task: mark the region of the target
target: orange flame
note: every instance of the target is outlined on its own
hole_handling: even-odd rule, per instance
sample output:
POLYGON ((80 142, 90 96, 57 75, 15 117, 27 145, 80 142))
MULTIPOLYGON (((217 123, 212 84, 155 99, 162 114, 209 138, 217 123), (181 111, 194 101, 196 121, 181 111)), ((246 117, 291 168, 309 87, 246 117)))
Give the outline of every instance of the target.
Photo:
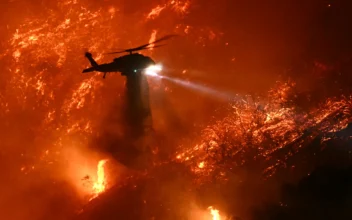
MULTIPOLYGON (((149 42, 150 43, 154 42, 156 39, 157 30, 153 30, 153 33, 152 31, 151 36, 149 42)), ((151 47, 150 50, 153 50, 153 47, 156 45, 152 44, 149 46, 151 47)))
POLYGON ((344 97, 329 99, 319 107, 306 110, 306 112, 298 111, 294 105, 290 105, 290 96, 295 86, 294 82, 286 82, 278 85, 278 87, 269 92, 268 98, 258 99, 250 96, 238 97, 238 101, 233 104, 233 112, 223 119, 218 121, 214 124, 207 127, 203 132, 197 145, 186 148, 182 147, 175 155, 175 160, 189 165, 191 170, 200 177, 198 181, 206 181, 205 178, 214 175, 218 178, 227 181, 227 171, 251 161, 253 158, 265 160, 268 165, 263 168, 265 176, 270 176, 274 174, 278 168, 286 166, 286 159, 293 155, 288 154, 281 160, 269 159, 276 158, 275 154, 284 148, 292 147, 297 150, 305 146, 299 143, 309 134, 308 139, 312 140, 317 136, 318 132, 313 132, 310 130, 319 130, 320 134, 329 135, 329 132, 335 132, 345 128, 352 119, 350 110, 352 103, 352 97, 344 97), (248 146, 256 150, 255 155, 243 158, 242 154, 251 150, 248 146), (339 123, 334 122, 333 118, 338 116, 339 123), (227 164, 223 166, 218 164, 227 164))
POLYGON ((95 198, 105 191, 106 187, 106 179, 104 166, 108 160, 101 160, 98 162, 97 169, 97 180, 93 185, 93 192, 94 196, 89 200, 91 200, 95 198))
POLYGON ((159 5, 157 6, 151 10, 152 11, 148 14, 147 19, 153 19, 159 16, 160 13, 164 10, 166 6, 161 6, 159 5))
POLYGON ((209 209, 207 210, 209 210, 212 217, 212 220, 221 220, 220 213, 219 215, 219 210, 215 209, 211 206, 207 208, 209 209))

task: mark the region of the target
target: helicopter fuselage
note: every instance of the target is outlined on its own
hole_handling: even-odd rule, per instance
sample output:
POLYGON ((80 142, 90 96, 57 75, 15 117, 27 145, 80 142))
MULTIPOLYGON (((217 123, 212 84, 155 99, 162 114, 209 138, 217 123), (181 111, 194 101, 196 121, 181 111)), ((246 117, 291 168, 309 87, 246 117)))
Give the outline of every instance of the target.
POLYGON ((142 55, 142 54, 135 53, 122 56, 114 59, 112 63, 97 64, 93 58, 92 57, 90 53, 86 53, 86 56, 89 60, 92 66, 92 67, 83 70, 83 73, 92 72, 94 71, 107 73, 108 72, 119 72, 123 75, 126 75, 130 73, 134 73, 139 72, 143 70, 152 65, 155 65, 155 63, 150 57, 142 55))

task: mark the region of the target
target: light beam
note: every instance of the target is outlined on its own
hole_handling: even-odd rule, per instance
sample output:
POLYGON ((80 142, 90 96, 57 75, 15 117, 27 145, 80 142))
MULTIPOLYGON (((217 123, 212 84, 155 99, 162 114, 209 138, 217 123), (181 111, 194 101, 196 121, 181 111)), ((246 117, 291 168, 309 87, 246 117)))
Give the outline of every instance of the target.
POLYGON ((221 99, 228 100, 233 100, 237 98, 237 95, 235 94, 231 94, 227 92, 221 91, 196 83, 191 82, 176 78, 165 76, 158 76, 161 78, 165 79, 182 86, 196 91, 208 94, 221 99))

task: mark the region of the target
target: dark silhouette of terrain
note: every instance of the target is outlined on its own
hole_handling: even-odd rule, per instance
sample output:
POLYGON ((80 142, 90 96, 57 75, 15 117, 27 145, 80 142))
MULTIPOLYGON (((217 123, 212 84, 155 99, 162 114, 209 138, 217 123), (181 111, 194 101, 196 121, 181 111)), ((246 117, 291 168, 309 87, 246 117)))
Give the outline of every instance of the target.
POLYGON ((307 173, 304 177, 299 180, 297 184, 284 184, 281 190, 281 196, 277 202, 265 204, 254 212, 253 220, 259 219, 264 220, 268 219, 272 220, 291 219, 306 219, 312 220, 317 219, 321 220, 340 219, 352 219, 352 214, 350 211, 352 207, 352 141, 351 137, 352 133, 352 122, 346 128, 340 131, 328 133, 324 136, 332 139, 322 143, 322 136, 317 136, 305 150, 300 153, 302 160, 301 167, 305 165, 312 168, 305 169, 307 173))
POLYGON ((254 220, 258 219, 264 220, 268 219, 273 220, 288 220, 292 219, 327 220, 337 219, 341 220, 346 219, 352 219, 352 214, 350 211, 352 207, 352 167, 341 167, 325 166, 316 169, 316 170, 304 178, 296 185, 285 185, 282 189, 281 203, 275 204, 266 205, 262 210, 256 212, 254 220))

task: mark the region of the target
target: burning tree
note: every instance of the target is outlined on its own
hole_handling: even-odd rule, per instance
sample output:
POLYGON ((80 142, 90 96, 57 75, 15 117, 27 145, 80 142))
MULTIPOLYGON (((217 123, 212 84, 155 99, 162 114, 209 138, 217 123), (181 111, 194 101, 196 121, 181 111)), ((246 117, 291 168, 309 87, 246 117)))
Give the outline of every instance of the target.
POLYGON ((289 81, 285 83, 280 83, 276 89, 270 91, 268 98, 248 96, 244 98, 239 98, 232 104, 233 112, 228 116, 205 129, 203 133, 203 139, 201 143, 192 148, 177 154, 177 159, 190 165, 195 172, 204 175, 226 176, 224 172, 235 172, 236 167, 248 166, 250 164, 263 168, 265 173, 269 176, 273 174, 278 167, 287 167, 286 161, 312 142, 316 137, 320 136, 324 140, 331 132, 335 132, 345 128, 351 121, 351 97, 332 98, 319 105, 319 108, 313 108, 308 111, 303 111, 290 99, 294 90, 294 83, 289 81))

